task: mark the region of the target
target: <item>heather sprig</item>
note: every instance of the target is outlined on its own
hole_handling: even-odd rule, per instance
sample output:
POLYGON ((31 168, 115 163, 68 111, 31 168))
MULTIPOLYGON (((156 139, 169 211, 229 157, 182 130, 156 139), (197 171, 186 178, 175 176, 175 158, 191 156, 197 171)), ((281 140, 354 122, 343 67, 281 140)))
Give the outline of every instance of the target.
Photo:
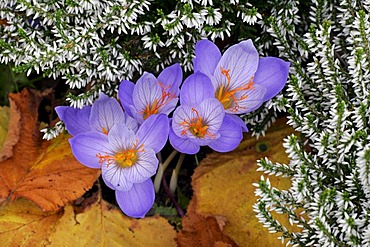
POLYGON ((223 40, 235 33, 243 23, 254 24, 261 16, 251 4, 239 2, 239 0, 228 2, 220 1, 176 0, 169 3, 160 1, 154 2, 145 0, 135 1, 110 0, 106 1, 34 1, 20 0, 10 1, 6 0, 0 2, 0 55, 0 63, 14 62, 16 66, 14 70, 18 72, 36 73, 55 78, 61 77, 71 89, 86 89, 82 95, 72 94, 68 96, 68 100, 72 106, 83 107, 96 99, 101 91, 108 95, 112 96, 122 80, 138 79, 135 77, 143 71, 158 72, 165 67, 176 62, 180 62, 185 71, 192 71, 193 46, 199 39, 208 37, 213 41, 219 38, 223 40))
POLYGON ((298 5, 305 1, 285 1, 276 4, 271 12, 271 17, 264 23, 266 30, 271 36, 282 57, 292 62, 292 70, 285 96, 287 104, 285 106, 289 114, 289 124, 302 134, 288 136, 285 140, 285 147, 290 159, 288 164, 276 164, 266 159, 259 161, 260 169, 266 173, 287 176, 292 180, 292 187, 286 191, 279 191, 262 180, 257 184, 256 194, 260 197, 255 207, 259 220, 271 231, 283 233, 282 238, 288 238, 288 244, 304 246, 370 246, 368 211, 369 171, 368 167, 369 155, 369 78, 368 67, 370 59, 369 46, 369 1, 354 2, 344 1, 337 2, 317 1, 310 1, 311 10, 298 16, 298 5), (301 231, 287 232, 271 214, 271 210, 287 214, 292 224, 302 227, 301 231), (295 206, 303 215, 288 211, 295 206), (302 21, 309 20, 308 24, 302 21))

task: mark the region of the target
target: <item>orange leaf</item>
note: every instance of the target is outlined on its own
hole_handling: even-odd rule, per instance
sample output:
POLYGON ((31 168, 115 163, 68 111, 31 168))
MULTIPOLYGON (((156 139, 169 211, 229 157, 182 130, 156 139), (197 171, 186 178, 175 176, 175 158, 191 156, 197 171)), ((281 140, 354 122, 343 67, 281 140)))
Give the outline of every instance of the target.
POLYGON ((33 201, 44 210, 55 210, 64 205, 69 201, 73 200, 81 196, 86 190, 90 189, 99 175, 99 170, 90 169, 82 165, 73 157, 67 140, 69 136, 65 135, 57 138, 51 141, 42 141, 39 126, 37 110, 41 101, 43 94, 25 89, 20 94, 12 94, 9 96, 11 105, 11 116, 8 135, 0 157, 0 199, 7 202, 16 198, 21 197, 27 198, 33 201))
MULTIPOLYGON (((244 140, 235 151, 228 153, 213 153, 207 156, 196 169, 192 178, 192 184, 194 191, 195 208, 195 213, 205 217, 209 216, 226 218, 226 222, 222 232, 228 235, 236 242, 238 246, 259 246, 257 247, 281 246, 281 241, 276 239, 280 234, 271 234, 258 221, 252 207, 258 198, 254 195, 255 188, 252 183, 257 183, 262 173, 257 171, 257 160, 267 157, 273 162, 288 163, 288 158, 282 145, 283 138, 294 132, 293 129, 286 125, 285 119, 280 119, 270 128, 265 137, 260 138, 257 140, 249 135, 244 140)), ((291 184, 290 179, 272 176, 271 177, 264 175, 270 179, 272 185, 280 189, 288 189, 291 184)), ((278 215, 279 222, 289 229, 289 223, 286 216, 278 215)), ((194 212, 188 212, 189 215, 194 212)))
POLYGON ((2 208, 0 211, 0 243, 4 246, 131 246, 156 246, 160 247, 165 246, 175 246, 174 238, 176 233, 172 226, 163 218, 159 216, 149 217, 140 220, 127 217, 122 214, 121 211, 96 197, 85 207, 81 209, 68 204, 62 209, 56 212, 48 213, 43 212, 31 202, 23 199, 18 199, 2 208))

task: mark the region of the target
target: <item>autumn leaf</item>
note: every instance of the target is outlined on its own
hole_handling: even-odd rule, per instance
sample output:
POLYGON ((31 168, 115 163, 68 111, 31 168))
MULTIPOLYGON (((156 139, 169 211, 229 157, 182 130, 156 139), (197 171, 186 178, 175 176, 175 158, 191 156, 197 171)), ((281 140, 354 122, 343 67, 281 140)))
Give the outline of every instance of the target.
MULTIPOLYGON (((288 163, 288 158, 282 145, 283 139, 294 131, 293 129, 287 126, 284 119, 280 119, 270 128, 265 137, 261 137, 257 139, 247 135, 244 140, 235 151, 228 153, 213 153, 207 156, 196 169, 192 178, 192 184, 194 192, 193 198, 191 203, 195 203, 195 210, 187 213, 188 217, 195 217, 190 214, 195 214, 204 217, 224 217, 226 220, 223 229, 223 233, 235 241, 238 246, 256 246, 260 247, 281 246, 281 241, 277 239, 280 234, 270 234, 267 229, 263 227, 256 217, 252 207, 258 198, 254 195, 255 188, 252 183, 257 183, 262 173, 257 171, 257 160, 267 156, 272 162, 288 163)), ((290 179, 272 176, 269 178, 273 186, 282 189, 288 189, 291 184, 290 179)), ((287 218, 281 215, 277 215, 279 220, 284 226, 289 226, 287 218)), ((183 232, 190 229, 195 222, 188 222, 184 221, 183 232)), ((182 241, 182 232, 178 236, 178 242, 182 241)), ((209 244, 211 246, 216 243, 213 242, 209 244)))
POLYGON ((193 198, 187 210, 186 216, 182 220, 183 230, 177 234, 176 240, 179 247, 202 246, 210 246, 214 245, 223 246, 237 246, 236 244, 227 234, 223 233, 223 227, 226 223, 225 220, 227 219, 220 217, 215 217, 211 215, 203 215, 195 213, 196 207, 196 198, 193 198))
POLYGON ((176 233, 172 226, 163 218, 159 216, 149 217, 140 220, 127 217, 122 214, 121 211, 95 196, 95 198, 89 198, 90 202, 81 209, 68 203, 63 209, 56 212, 43 212, 32 202, 22 199, 18 199, 11 203, 3 207, 0 211, 0 243, 4 246, 131 246, 152 246, 165 247, 176 246, 174 240, 176 233))
POLYGON ((20 94, 9 94, 10 104, 10 110, 11 114, 7 139, 3 147, 0 157, 0 198, 3 204, 20 197, 28 198, 34 202, 44 210, 56 210, 60 207, 84 194, 85 191, 91 188, 99 175, 99 171, 85 167, 76 160, 71 152, 68 142, 69 135, 63 135, 51 141, 42 141, 39 129, 39 124, 37 110, 41 101, 43 94, 25 89, 20 94))
POLYGON ((0 106, 0 150, 1 150, 4 143, 5 142, 8 131, 9 124, 10 112, 9 107, 5 106, 0 106))

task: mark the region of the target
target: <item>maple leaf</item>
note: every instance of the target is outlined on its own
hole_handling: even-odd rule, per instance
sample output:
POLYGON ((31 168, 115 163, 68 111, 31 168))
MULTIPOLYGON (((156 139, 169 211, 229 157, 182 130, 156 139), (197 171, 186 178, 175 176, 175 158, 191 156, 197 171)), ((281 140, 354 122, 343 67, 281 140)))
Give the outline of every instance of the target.
POLYGON ((62 209, 55 212, 43 212, 33 203, 24 199, 18 199, 0 209, 0 244, 7 246, 126 246, 135 247, 150 246, 167 247, 176 246, 174 239, 176 232, 166 219, 159 216, 149 217, 140 220, 131 218, 123 215, 120 210, 102 200, 97 192, 90 198, 86 199, 82 206, 79 207, 68 204, 62 209))
POLYGON ((38 108, 43 96, 48 92, 42 93, 25 89, 21 93, 9 95, 10 105, 10 116, 9 131, 0 156, 0 198, 2 205, 19 197, 23 197, 33 201, 45 211, 55 210, 64 205, 69 201, 73 200, 83 195, 85 191, 91 188, 93 184, 99 176, 99 171, 85 167, 76 160, 72 154, 67 140, 69 136, 65 134, 51 141, 43 141, 39 129, 38 108))
MULTIPOLYGON (((206 219, 210 217, 221 218, 224 224, 220 229, 223 235, 231 238, 239 246, 265 247, 274 246, 281 246, 281 240, 277 239, 279 233, 271 234, 258 221, 253 210, 253 205, 258 198, 254 195, 255 188, 252 184, 258 181, 262 173, 257 171, 257 160, 266 157, 273 162, 287 163, 288 159, 283 146, 283 139, 294 131, 291 127, 287 126, 284 119, 279 119, 275 124, 271 126, 265 137, 261 137, 257 140, 248 134, 244 140, 235 151, 228 153, 212 153, 202 160, 200 164, 196 169, 192 177, 192 184, 194 192, 191 203, 194 209, 187 212, 187 217, 194 220, 183 221, 183 231, 178 234, 177 241, 179 244, 190 239, 196 239, 203 236, 192 230, 200 217, 206 219)), ((288 189, 291 184, 290 178, 263 175, 269 178, 272 185, 280 189, 288 189)), ((212 246, 220 243, 219 239, 203 239, 203 244, 197 246, 212 246)), ((290 229, 290 225, 286 217, 277 214, 280 223, 290 229)))

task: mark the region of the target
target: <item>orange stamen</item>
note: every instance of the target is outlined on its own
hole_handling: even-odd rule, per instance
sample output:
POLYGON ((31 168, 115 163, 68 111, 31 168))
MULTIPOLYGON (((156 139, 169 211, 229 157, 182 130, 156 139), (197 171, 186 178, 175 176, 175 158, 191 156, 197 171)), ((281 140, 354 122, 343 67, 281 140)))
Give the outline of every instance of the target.
POLYGON ((201 117, 196 109, 193 108, 191 109, 194 113, 195 111, 196 116, 195 118, 191 118, 190 121, 189 121, 185 119, 179 124, 184 127, 183 132, 182 130, 181 135, 185 135, 188 130, 195 136, 199 138, 204 138, 205 136, 209 136, 214 139, 215 139, 215 135, 208 132, 208 130, 209 126, 205 124, 202 117, 201 117))
POLYGON ((223 84, 218 88, 216 89, 215 93, 215 97, 221 102, 224 107, 224 109, 230 110, 232 112, 236 112, 240 109, 245 109, 245 107, 241 107, 238 102, 247 98, 248 96, 249 95, 245 94, 237 98, 235 94, 240 91, 244 91, 252 89, 253 90, 255 89, 253 85, 254 85, 253 76, 244 84, 236 88, 232 89, 230 88, 231 78, 230 73, 230 69, 225 70, 221 67, 220 66, 221 73, 225 76, 227 80, 227 84, 223 84))
POLYGON ((161 82, 158 82, 162 90, 162 94, 161 94, 160 98, 156 98, 152 103, 153 104, 148 104, 143 111, 142 111, 138 113, 143 114, 143 118, 144 120, 153 114, 157 114, 159 109, 160 108, 166 104, 171 100, 177 97, 176 96, 176 95, 168 91, 171 86, 172 85, 168 85, 166 88, 161 82))
POLYGON ((146 151, 143 148, 144 144, 143 144, 139 147, 137 147, 137 140, 136 142, 133 147, 133 148, 125 150, 118 152, 113 155, 108 155, 110 154, 106 153, 103 155, 100 153, 96 154, 96 157, 99 158, 99 163, 102 165, 104 163, 108 166, 114 163, 120 167, 125 168, 133 166, 137 161, 138 157, 137 156, 137 152, 142 152, 146 151))
POLYGON ((108 135, 108 130, 104 127, 102 127, 102 132, 107 135, 108 135))

